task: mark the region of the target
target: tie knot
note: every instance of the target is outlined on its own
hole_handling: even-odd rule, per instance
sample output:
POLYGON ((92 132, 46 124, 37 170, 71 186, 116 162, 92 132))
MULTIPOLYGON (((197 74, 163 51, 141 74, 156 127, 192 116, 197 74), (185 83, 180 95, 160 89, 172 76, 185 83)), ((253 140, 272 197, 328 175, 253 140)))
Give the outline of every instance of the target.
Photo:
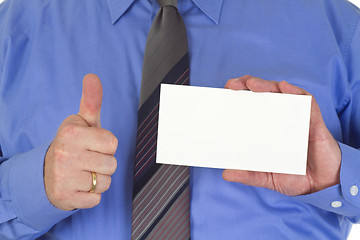
POLYGON ((159 6, 162 7, 168 6, 172 6, 176 8, 177 8, 177 0, 158 0, 159 6))

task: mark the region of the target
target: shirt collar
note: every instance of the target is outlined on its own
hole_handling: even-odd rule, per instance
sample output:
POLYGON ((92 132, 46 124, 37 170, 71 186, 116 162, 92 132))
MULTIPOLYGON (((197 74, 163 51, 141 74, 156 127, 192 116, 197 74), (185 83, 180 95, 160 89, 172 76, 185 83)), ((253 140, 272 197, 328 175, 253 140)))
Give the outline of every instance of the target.
MULTIPOLYGON (((221 11, 223 3, 224 0, 192 0, 199 8, 202 11, 215 23, 218 24, 220 19, 221 11)), ((132 5, 135 0, 108 0, 108 4, 112 22, 114 24, 124 15, 128 8, 132 5)))
POLYGON ((218 24, 220 19, 223 2, 223 0, 193 0, 193 1, 199 8, 202 11, 215 23, 218 24))
POLYGON ((115 24, 132 4, 135 0, 108 0, 108 4, 112 23, 115 24))

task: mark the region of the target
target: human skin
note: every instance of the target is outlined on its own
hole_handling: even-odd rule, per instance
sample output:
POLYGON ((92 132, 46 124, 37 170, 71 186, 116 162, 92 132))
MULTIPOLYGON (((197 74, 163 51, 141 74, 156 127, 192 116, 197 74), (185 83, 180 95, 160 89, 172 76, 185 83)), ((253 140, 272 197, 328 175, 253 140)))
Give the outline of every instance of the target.
POLYGON ((95 74, 87 74, 83 80, 83 91, 78 114, 67 117, 60 126, 57 133, 46 154, 44 168, 44 179, 47 196, 51 203, 56 207, 63 210, 69 210, 94 207, 100 203, 101 197, 101 193, 105 192, 110 186, 111 182, 111 176, 115 171, 117 166, 117 162, 114 156, 118 142, 117 138, 109 131, 101 128, 100 119, 100 115, 102 99, 102 88, 100 80, 95 74), (91 172, 95 172, 97 176, 97 184, 94 192, 89 192, 92 185, 92 177, 91 172))
MULTIPOLYGON (((100 119, 102 96, 102 86, 99 78, 93 74, 89 74, 84 77, 83 84, 83 92, 78 114, 69 116, 61 125, 55 138, 48 150, 45 158, 44 173, 45 188, 49 200, 56 207, 63 210, 69 210, 94 207, 100 203, 102 193, 110 187, 111 181, 111 176, 116 170, 117 162, 114 156, 118 142, 116 137, 109 131, 101 128, 100 119), (90 192, 92 180, 91 172, 97 172, 97 185, 94 193, 90 192)), ((223 178, 228 181, 242 183, 248 185, 268 188, 290 196, 302 195, 316 192, 339 183, 340 179, 341 151, 336 141, 328 130, 324 122, 318 104, 313 96, 311 108, 307 170, 306 176, 236 170, 223 170, 223 178)), ((250 90, 256 92, 271 92, 304 95, 312 95, 304 90, 286 82, 269 81, 250 76, 245 76, 238 78, 230 79, 224 87, 235 90, 250 90)))
MULTIPOLYGON (((306 172, 306 176, 274 173, 257 172, 238 170, 223 170, 223 178, 228 181, 241 183, 252 186, 268 188, 290 196, 294 196, 308 194, 316 192, 337 184, 340 182, 341 151, 337 142, 333 137, 327 128, 322 117, 319 107, 314 97, 312 97, 310 120, 309 138, 308 145, 308 158, 306 172)), ((269 81, 247 75, 239 78, 231 79, 226 83, 225 88, 236 90, 249 90, 255 92, 269 92, 302 95, 312 95, 305 90, 290 84, 284 81, 280 82, 273 81, 269 81)))

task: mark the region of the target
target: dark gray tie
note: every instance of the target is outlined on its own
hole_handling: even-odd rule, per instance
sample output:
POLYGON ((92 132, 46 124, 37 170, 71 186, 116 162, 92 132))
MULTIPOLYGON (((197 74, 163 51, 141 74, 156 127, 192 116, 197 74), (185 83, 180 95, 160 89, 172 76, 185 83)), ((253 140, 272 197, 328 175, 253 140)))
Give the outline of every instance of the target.
POLYGON ((158 0, 160 9, 154 20, 149 32, 145 50, 138 117, 138 126, 134 176, 132 226, 132 239, 190 239, 189 192, 189 168, 171 165, 160 165, 155 163, 156 151, 160 83, 177 84, 189 84, 189 62, 186 31, 183 21, 177 9, 177 0, 158 0))

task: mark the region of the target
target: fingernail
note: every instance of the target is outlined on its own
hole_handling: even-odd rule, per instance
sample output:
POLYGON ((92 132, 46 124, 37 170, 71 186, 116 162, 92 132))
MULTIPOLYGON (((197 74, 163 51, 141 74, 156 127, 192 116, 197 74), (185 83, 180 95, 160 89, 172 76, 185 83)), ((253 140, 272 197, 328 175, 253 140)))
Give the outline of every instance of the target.
POLYGON ((229 80, 236 82, 240 80, 239 78, 233 78, 229 80))
POLYGON ((248 80, 253 80, 258 81, 262 79, 255 77, 253 77, 248 80))
POLYGON ((233 79, 229 79, 225 85, 224 88, 225 88, 229 89, 230 87, 229 86, 229 82, 238 82, 239 80, 239 78, 231 78, 233 79))

